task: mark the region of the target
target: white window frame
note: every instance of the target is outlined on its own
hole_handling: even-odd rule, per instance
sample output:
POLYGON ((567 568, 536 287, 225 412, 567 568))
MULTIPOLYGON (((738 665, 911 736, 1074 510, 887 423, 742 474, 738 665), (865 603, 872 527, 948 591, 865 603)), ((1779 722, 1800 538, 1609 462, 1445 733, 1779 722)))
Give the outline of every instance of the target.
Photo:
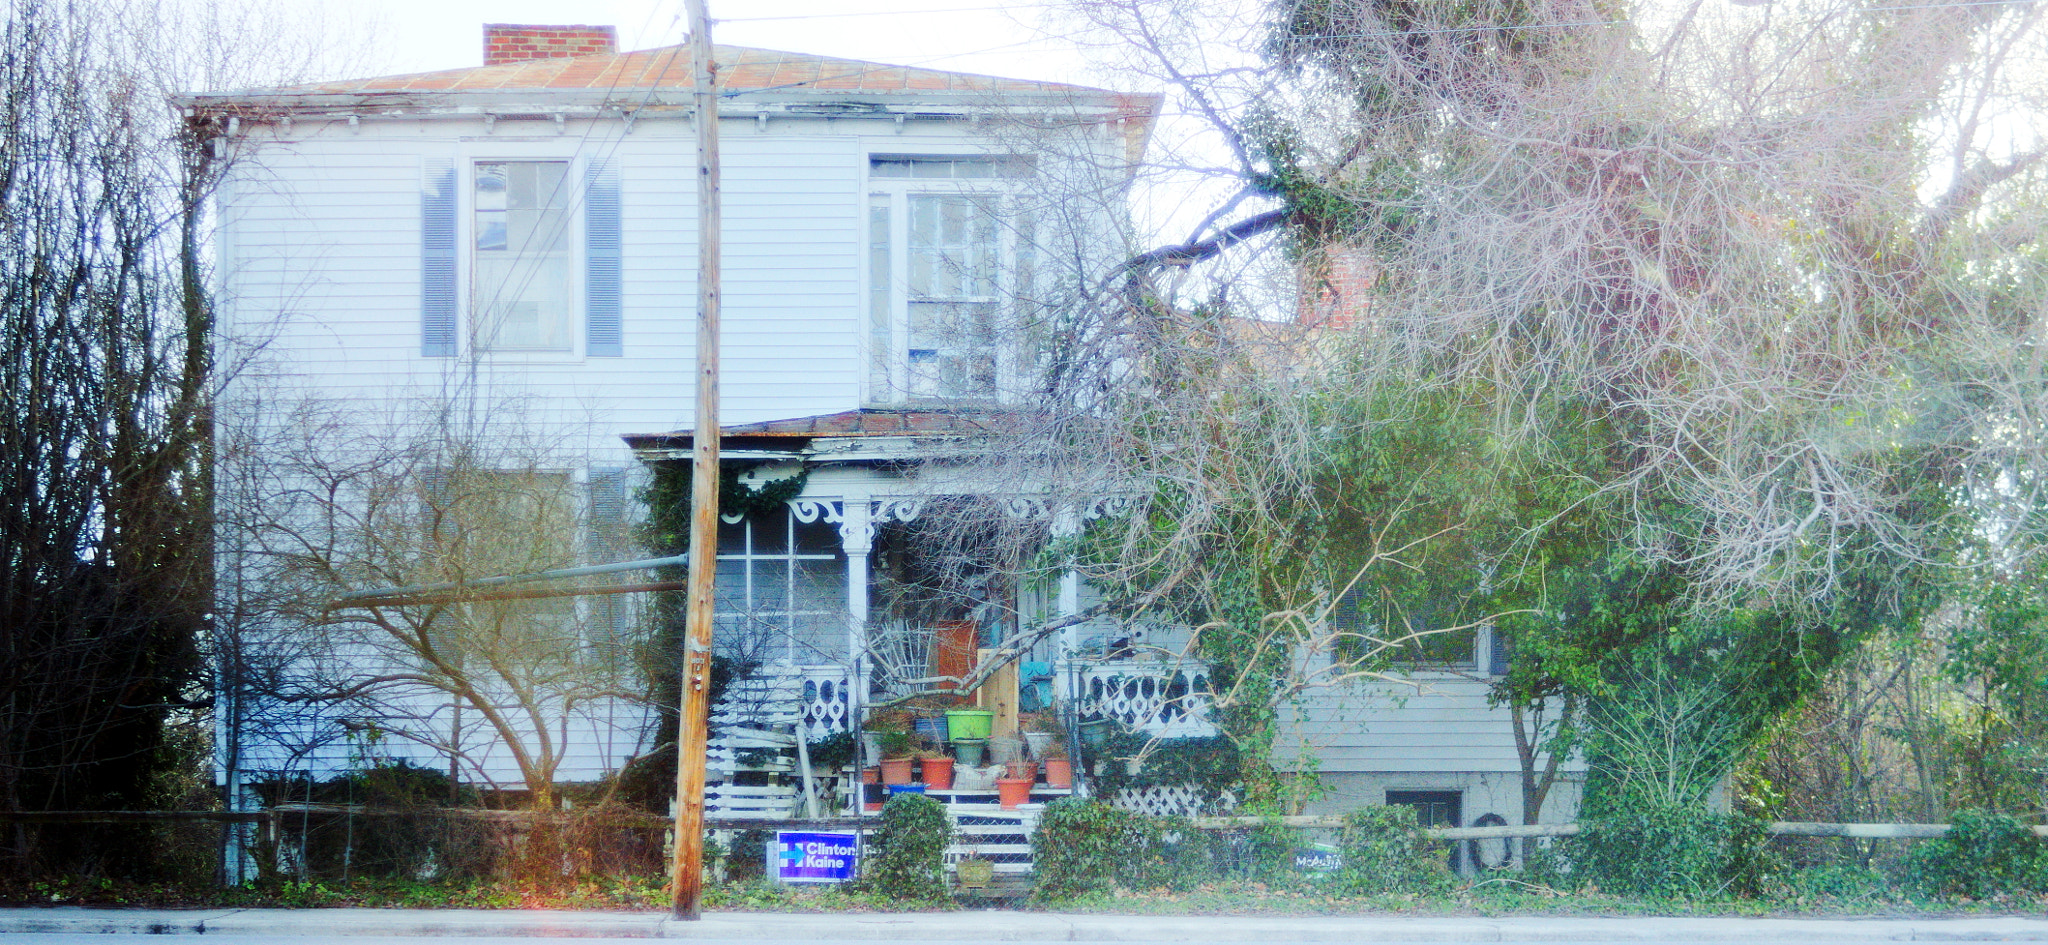
POLYGON ((727 564, 737 564, 741 570, 741 587, 747 606, 742 611, 725 608, 731 586, 720 580, 714 592, 714 623, 772 618, 781 621, 773 628, 782 635, 781 650, 775 657, 797 663, 814 663, 825 657, 797 652, 798 622, 805 619, 824 621, 847 618, 842 583, 848 578, 845 553, 835 542, 829 552, 800 551, 797 545, 796 516, 785 509, 779 520, 784 531, 782 551, 756 551, 756 531, 769 523, 735 516, 721 516, 721 524, 739 528, 742 538, 740 550, 717 549, 716 556, 721 572, 727 564), (799 562, 836 561, 842 589, 835 605, 817 609, 798 609, 796 596, 799 562), (774 606, 765 605, 766 589, 757 590, 757 563, 781 564, 780 601, 774 606))
POLYGON ((863 214, 862 269, 865 281, 860 322, 864 404, 899 405, 1002 402, 1020 375, 1015 319, 1016 266, 1023 254, 1013 215, 1020 211, 1019 182, 1029 179, 1029 164, 1019 157, 979 153, 869 153, 863 214), (968 304, 987 304, 992 308, 993 388, 985 392, 919 390, 910 350, 910 207, 914 197, 957 196, 990 200, 995 205, 992 295, 956 297, 968 304), (989 176, 966 178, 876 176, 874 169, 878 162, 956 162, 989 166, 989 176), (877 274, 874 257, 879 237, 885 239, 889 255, 886 275, 877 274), (877 330, 877 308, 886 291, 888 330, 885 340, 877 330), (875 209, 888 208, 888 233, 876 233, 875 209))
POLYGON ((582 159, 553 147, 526 149, 502 146, 486 150, 476 150, 461 155, 457 162, 457 237, 459 312, 458 339, 463 352, 500 361, 516 361, 528 363, 580 362, 586 357, 586 286, 588 262, 586 243, 586 170, 582 159), (478 264, 476 195, 479 165, 504 163, 558 163, 564 166, 563 186, 567 191, 563 212, 565 216, 564 249, 566 311, 562 328, 566 342, 560 347, 491 346, 483 344, 476 284, 478 264))

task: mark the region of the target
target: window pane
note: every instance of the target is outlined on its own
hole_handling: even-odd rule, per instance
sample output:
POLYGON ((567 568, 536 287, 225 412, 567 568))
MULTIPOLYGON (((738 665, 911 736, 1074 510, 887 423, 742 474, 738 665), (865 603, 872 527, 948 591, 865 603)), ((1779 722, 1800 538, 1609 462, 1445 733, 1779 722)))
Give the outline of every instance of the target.
POLYGON ((787 614, 790 608, 790 564, 786 559, 776 560, 756 560, 750 562, 752 577, 752 606, 755 611, 780 615, 787 614))
POLYGON ((504 211, 507 207, 507 169, 505 164, 479 164, 476 168, 475 210, 480 212, 495 211, 504 211))
POLYGON ((884 194, 870 196, 869 221, 869 296, 870 338, 870 391, 877 398, 885 397, 891 386, 890 365, 893 358, 892 331, 893 316, 892 299, 893 265, 891 255, 892 225, 891 196, 884 194))
POLYGON ((788 531, 790 516, 786 509, 756 516, 748 520, 752 534, 753 554, 784 554, 789 550, 788 531))
MULTIPOLYGON (((745 552, 746 547, 746 523, 729 523, 722 520, 718 521, 716 550, 721 554, 745 552)), ((680 536, 687 542, 687 535, 680 536)))
POLYGON ((822 515, 818 520, 808 523, 797 521, 795 525, 795 551, 801 554, 828 554, 839 555, 843 549, 837 525, 823 520, 822 515))
POLYGON ((794 601, 794 609, 801 612, 836 613, 845 610, 847 587, 845 562, 835 560, 804 560, 796 562, 794 601))
POLYGON ((566 208, 567 162, 489 162, 475 165, 473 228, 475 251, 472 268, 473 339, 479 348, 518 350, 567 350, 572 346, 568 323, 571 314, 569 233, 571 218, 566 208))

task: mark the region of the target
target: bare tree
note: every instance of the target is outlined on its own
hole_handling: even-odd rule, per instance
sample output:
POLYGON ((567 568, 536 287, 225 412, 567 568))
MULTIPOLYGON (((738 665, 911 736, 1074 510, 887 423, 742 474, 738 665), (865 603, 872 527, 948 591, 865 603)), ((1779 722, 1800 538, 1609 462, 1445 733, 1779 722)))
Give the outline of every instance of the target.
MULTIPOLYGON (((1926 614, 1947 565, 1979 559, 1959 538, 1995 529, 2005 556, 2032 556, 2038 535, 2021 513, 1987 525, 2041 483, 2037 324, 2045 289, 2038 260, 2040 12, 2028 5, 1873 6, 1829 0, 1749 6, 1675 2, 1621 11, 1593 2, 1435 4, 1394 0, 1314 0, 1227 11, 1163 0, 1108 0, 1075 7, 1140 59, 1214 135, 1206 164, 1237 186, 1180 238, 1074 280, 1046 310, 1053 344, 1015 442, 990 464, 1076 508, 1109 490, 1142 496, 1133 515, 1092 523, 1082 557, 1093 580, 1124 601, 1171 606, 1200 626, 1229 629, 1215 655, 1264 654, 1224 675, 1242 686, 1283 693, 1340 640, 1322 622, 1354 577, 1378 601, 1462 601, 1438 626, 1520 609, 1551 614, 1552 660, 1592 640, 1630 647, 1673 633, 1758 635, 1752 654, 1804 652, 1800 666, 1822 667, 1859 635, 1926 614), (1648 618, 1568 638, 1563 616, 1584 617, 1547 578, 1570 572, 1601 594, 1634 594, 1648 618), (1391 483, 1342 450, 1393 449, 1391 483), (1293 279, 1255 284, 1260 247, 1293 279), (1409 439, 1474 435, 1462 452, 1409 439)), ((1613 684, 1597 666, 1552 666, 1546 681, 1506 695, 1522 719, 1526 794, 1543 796, 1540 707, 1613 684)), ((1786 670, 1745 711, 1778 711, 1818 677, 1786 670)), ((1376 641, 1401 636, 1391 610, 1372 626, 1376 641)))
MULTIPOLYGON (((9 5, 0 60, 0 231, 0 384, 10 416, 0 440, 0 561, 7 585, 0 595, 0 658, 9 668, 0 684, 0 810, 151 807, 159 771, 197 763, 175 733, 203 707, 206 688, 199 651, 209 590, 206 471, 209 307, 201 264, 202 203, 213 178, 197 142, 174 125, 157 95, 163 76, 132 68, 125 44, 94 29, 101 5, 30 2, 9 5)), ((35 831, 17 824, 4 844, 10 872, 50 855, 78 869, 133 868, 148 860, 144 844, 119 842, 95 858, 82 846, 37 850, 35 831)))
POLYGON ((591 606, 561 592, 584 588, 585 582, 498 584, 493 582, 576 565, 584 508, 571 472, 576 455, 544 437, 550 425, 499 402, 468 422, 445 403, 398 409, 379 423, 361 420, 362 406, 306 400, 253 426, 261 438, 246 449, 260 485, 245 493, 259 508, 245 510, 239 586, 249 587, 268 623, 249 640, 275 647, 281 668, 252 699, 263 703, 326 705, 323 719, 285 716, 272 736, 309 743, 351 730, 418 747, 395 753, 446 757, 460 780, 489 782, 509 768, 536 810, 557 807, 561 767, 594 715, 634 693, 630 648, 591 606))

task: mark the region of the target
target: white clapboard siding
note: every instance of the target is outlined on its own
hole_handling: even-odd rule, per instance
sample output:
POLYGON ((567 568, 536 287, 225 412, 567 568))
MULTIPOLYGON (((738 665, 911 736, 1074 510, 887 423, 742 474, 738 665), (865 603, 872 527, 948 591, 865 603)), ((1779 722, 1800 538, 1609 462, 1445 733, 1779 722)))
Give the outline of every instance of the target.
POLYGON ((1282 709, 1282 736, 1275 742, 1274 759, 1283 765, 1308 753, 1318 759, 1321 772, 1512 772, 1520 770, 1509 709, 1487 705, 1488 681, 1444 673, 1416 674, 1417 688, 1387 682, 1313 690, 1298 705, 1282 709))
MULTIPOLYGON (((261 346, 261 358, 302 381, 302 388, 345 399, 397 402, 443 393, 451 381, 500 384, 538 402, 587 406, 596 441, 690 427, 695 295, 694 152, 687 137, 635 133, 603 155, 579 153, 576 139, 521 144, 516 156, 605 159, 618 175, 621 346, 617 358, 565 353, 484 356, 472 372, 467 358, 423 358, 419 349, 421 163, 446 159, 463 169, 491 145, 414 133, 381 135, 365 130, 312 133, 293 143, 259 146, 224 193, 220 271, 230 333, 261 346)), ((865 153, 853 134, 738 136, 725 147, 723 420, 745 422, 839 412, 859 405, 865 153)))

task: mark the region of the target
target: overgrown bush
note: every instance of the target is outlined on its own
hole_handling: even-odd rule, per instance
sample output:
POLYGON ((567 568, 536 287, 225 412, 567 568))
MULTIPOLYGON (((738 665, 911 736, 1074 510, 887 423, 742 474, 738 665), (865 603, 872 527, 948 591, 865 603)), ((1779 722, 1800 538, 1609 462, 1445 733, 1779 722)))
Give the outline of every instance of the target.
POLYGON ((1562 842, 1553 861, 1562 881, 1607 892, 1648 897, 1700 899, 1756 894, 1772 871, 1763 821, 1739 815, 1716 815, 1696 805, 1645 805, 1580 816, 1581 833, 1562 842))
MULTIPOLYGON (((362 876, 379 876, 410 880, 470 878, 490 875, 502 865, 504 842, 499 826, 447 818, 438 809, 453 806, 481 806, 475 789, 454 784, 447 774, 400 759, 362 767, 310 785, 303 776, 266 779, 250 784, 265 806, 299 802, 364 808, 366 816, 337 813, 287 815, 281 822, 284 845, 299 847, 303 875, 294 878, 334 880, 362 876)), ((274 849, 258 857, 259 864, 268 865, 278 862, 274 849)))
POLYGON ((1091 755, 1111 760, 1096 776, 1094 787, 1103 798, 1114 801, 1124 792, 1156 787, 1192 787, 1205 810, 1220 812, 1246 797, 1242 756, 1234 740, 1224 735, 1194 738, 1156 738, 1120 726, 1106 739, 1103 748, 1091 755), (1120 761, 1141 756, 1145 762, 1134 772, 1120 761))
POLYGON ((1344 863, 1335 878, 1339 891, 1359 895, 1416 894, 1440 894, 1450 891, 1457 879, 1449 870, 1447 849, 1442 843, 1424 838, 1415 807, 1397 804, 1362 807, 1347 814, 1338 841, 1344 863))
POLYGON ((1034 898, 1043 902, 1063 901, 1115 887, 1132 889, 1185 888, 1214 874, 1217 854, 1210 837, 1183 818, 1151 818, 1094 799, 1063 798, 1050 803, 1031 838, 1035 877, 1034 898))
POLYGON ((880 827, 875 841, 881 852, 870 857, 859 883, 861 890, 905 902, 935 903, 947 899, 942 855, 952 838, 952 825, 941 802, 922 795, 905 793, 891 797, 880 814, 880 827))
POLYGON ((2048 892, 2048 843, 2033 835, 2027 825, 2010 816, 1966 809, 1952 815, 1947 835, 1922 842, 1903 859, 1901 879, 1906 886, 1923 895, 1986 898, 2002 894, 2048 892))

